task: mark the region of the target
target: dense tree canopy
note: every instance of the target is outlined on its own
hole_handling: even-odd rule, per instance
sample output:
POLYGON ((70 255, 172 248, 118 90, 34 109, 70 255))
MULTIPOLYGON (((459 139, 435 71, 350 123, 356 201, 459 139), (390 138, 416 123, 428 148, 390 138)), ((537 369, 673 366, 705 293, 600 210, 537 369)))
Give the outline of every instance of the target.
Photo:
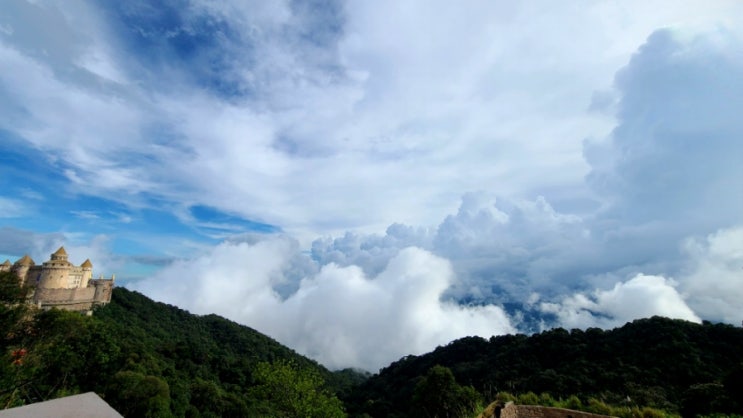
POLYGON ((0 409, 88 391, 95 391, 126 417, 155 417, 288 416, 285 399, 265 396, 282 376, 284 382, 292 382, 291 390, 304 416, 344 416, 342 405, 325 382, 333 376, 328 370, 259 333, 215 315, 197 316, 172 306, 154 302, 140 294, 121 288, 115 289, 111 304, 96 310, 92 317, 73 312, 54 310, 39 312, 24 303, 25 294, 19 290, 15 276, 4 272, 0 276, 0 325, 3 360, 0 366, 0 409))
POLYGON ((593 398, 613 404, 631 407, 651 407, 675 413, 743 413, 741 389, 743 382, 743 329, 725 324, 697 323, 655 317, 635 321, 617 329, 607 331, 595 328, 580 330, 555 329, 532 335, 508 335, 489 338, 469 337, 454 341, 423 356, 408 356, 390 365, 361 385, 344 400, 351 414, 369 413, 374 416, 406 416, 417 382, 437 365, 449 368, 460 384, 473 386, 487 401, 493 400, 498 392, 543 394, 547 397, 566 400, 572 396, 586 404, 593 398))
POLYGON ((449 368, 437 365, 430 369, 424 377, 419 380, 415 387, 411 407, 410 416, 425 418, 460 418, 472 416, 480 405, 480 395, 470 386, 463 387, 458 384, 449 368))
POLYGON ((469 337, 458 340, 425 355, 404 357, 373 376, 349 369, 333 373, 258 332, 215 315, 197 316, 120 287, 114 290, 111 304, 96 310, 93 317, 59 310, 39 311, 25 303, 26 296, 11 273, 0 273, 0 409, 94 390, 126 417, 221 417, 225 416, 320 417, 360 416, 384 417, 430 416, 473 416, 473 408, 480 400, 488 402, 496 399, 584 409, 599 413, 627 416, 654 416, 665 413, 686 415, 743 414, 743 329, 729 325, 706 323, 699 324, 656 317, 635 321, 617 329, 552 330, 533 335, 509 335, 489 338, 469 337))

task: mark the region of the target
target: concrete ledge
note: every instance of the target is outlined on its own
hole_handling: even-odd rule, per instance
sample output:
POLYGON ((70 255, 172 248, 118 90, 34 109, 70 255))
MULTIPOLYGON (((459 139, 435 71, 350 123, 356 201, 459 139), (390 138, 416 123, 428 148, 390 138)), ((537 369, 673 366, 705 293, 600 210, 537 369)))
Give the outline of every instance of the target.
POLYGON ((122 418, 124 417, 111 407, 101 398, 93 392, 89 392, 83 394, 66 397, 9 409, 0 411, 0 418, 122 418))

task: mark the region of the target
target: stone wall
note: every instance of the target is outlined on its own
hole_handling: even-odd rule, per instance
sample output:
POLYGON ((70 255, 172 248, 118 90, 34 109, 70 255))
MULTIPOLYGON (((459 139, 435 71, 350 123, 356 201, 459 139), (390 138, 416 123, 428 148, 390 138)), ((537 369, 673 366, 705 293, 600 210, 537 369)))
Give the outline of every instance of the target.
POLYGON ((49 289, 39 288, 35 290, 33 301, 42 308, 55 308, 76 311, 90 311, 94 306, 105 304, 110 302, 113 285, 112 280, 96 280, 88 287, 84 288, 62 289, 49 289))
POLYGON ((505 406, 499 408, 492 403, 480 417, 483 418, 607 418, 607 416, 567 409, 547 407, 531 405, 516 405, 509 401, 505 406))
POLYGON ((96 289, 93 287, 87 287, 85 288, 59 289, 37 288, 35 294, 35 301, 42 301, 46 304, 47 303, 86 301, 93 301, 95 296, 96 289))
POLYGON ((113 280, 101 279, 89 280, 89 289, 91 285, 95 290, 93 298, 95 302, 102 303, 106 303, 110 302, 112 296, 112 292, 114 285, 113 280))

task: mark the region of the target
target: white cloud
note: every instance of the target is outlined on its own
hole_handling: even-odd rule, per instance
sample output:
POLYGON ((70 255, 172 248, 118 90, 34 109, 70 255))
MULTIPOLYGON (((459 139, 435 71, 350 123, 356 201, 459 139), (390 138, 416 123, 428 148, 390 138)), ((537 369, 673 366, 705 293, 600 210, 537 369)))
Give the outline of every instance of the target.
POLYGON ((25 254, 29 254, 35 261, 40 262, 37 257, 42 257, 46 255, 46 250, 57 245, 52 251, 56 250, 61 242, 64 242, 64 235, 60 233, 45 234, 39 233, 33 233, 15 228, 7 227, 2 227, 0 230, 0 253, 17 256, 19 258, 25 254))
POLYGON ((0 197, 0 218, 16 218, 29 215, 29 208, 20 201, 15 199, 0 197))
POLYGON ((136 205, 147 204, 144 193, 182 205, 202 203, 285 228, 309 243, 316 235, 378 230, 394 222, 429 226, 453 210, 457 198, 466 191, 497 188, 498 194, 509 197, 544 195, 550 202, 586 196, 581 177, 589 170, 580 153, 583 138, 603 136, 612 127, 612 117, 585 111, 596 90, 606 90, 614 73, 655 28, 680 23, 702 28, 732 19, 740 5, 723 1, 713 6, 689 4, 650 7, 643 2, 598 2, 589 6, 471 2, 465 8, 442 2, 349 3, 326 8, 331 12, 301 9, 284 2, 270 5, 195 1, 182 10, 182 33, 194 33, 203 19, 227 26, 229 35, 216 36, 189 61, 183 57, 159 68, 145 57, 161 50, 134 52, 104 18, 107 14, 83 3, 35 4, 8 11, 7 21, 47 22, 53 36, 27 31, 2 37, 2 83, 10 88, 6 100, 31 113, 2 121, 3 126, 64 161, 78 190, 136 205), (247 94, 228 99, 204 86, 213 81, 247 94), (65 47, 51 57, 37 52, 61 42, 65 47))
POLYGON ((441 296, 455 279, 449 263, 423 250, 412 247, 402 250, 377 277, 368 277, 356 266, 341 267, 334 264, 326 265, 316 274, 303 277, 297 290, 284 300, 273 287, 283 280, 282 268, 299 251, 296 242, 286 237, 270 237, 255 243, 223 243, 203 257, 177 262, 158 273, 155 277, 130 286, 160 300, 201 313, 215 312, 255 328, 332 368, 359 367, 375 370, 404 355, 424 353, 457 338, 470 335, 488 336, 514 331, 503 311, 497 306, 461 306, 455 303, 442 301, 441 296))
POLYGON ((369 235, 348 233, 335 239, 319 239, 312 243, 312 257, 321 264, 334 263, 360 266, 366 274, 378 274, 401 249, 415 245, 451 262, 459 280, 446 292, 449 297, 505 302, 525 300, 534 290, 543 293, 560 292, 581 284, 582 277, 573 273, 584 264, 598 265, 602 263, 599 245, 590 234, 589 224, 578 216, 559 213, 542 197, 532 200, 518 200, 500 199, 489 193, 481 192, 465 194, 456 213, 446 216, 434 229, 394 224, 388 227, 384 235, 369 235))
POLYGON ((687 239, 684 244, 684 253, 689 257, 686 271, 679 279, 680 287, 687 296, 689 306, 702 317, 706 319, 736 324, 743 320, 743 312, 740 305, 743 300, 743 227, 739 226, 721 230, 709 235, 706 239, 687 239))
POLYGON ((736 183, 736 179, 743 177, 743 167, 737 163, 737 155, 743 154, 743 125, 736 109, 743 107, 743 56, 731 52, 741 49, 741 41, 733 32, 722 29, 692 36, 677 30, 661 30, 653 33, 633 57, 627 66, 617 73, 616 86, 621 94, 618 112, 618 124, 606 141, 586 144, 585 155, 593 169, 587 179, 597 196, 607 202, 606 212, 600 214, 603 221, 620 222, 625 231, 612 225, 609 233, 632 235, 646 227, 655 228, 657 237, 671 242, 688 235, 702 233, 739 222, 743 211, 743 190, 736 183))
POLYGON ((565 298, 557 303, 543 302, 540 307, 544 312, 556 315, 561 326, 569 328, 580 328, 597 327, 608 328, 618 326, 636 319, 644 318, 656 315, 693 321, 702 322, 699 318, 687 305, 676 289, 676 284, 673 280, 662 277, 639 274, 626 282, 618 283, 610 290, 597 290, 589 295, 579 293, 565 298))

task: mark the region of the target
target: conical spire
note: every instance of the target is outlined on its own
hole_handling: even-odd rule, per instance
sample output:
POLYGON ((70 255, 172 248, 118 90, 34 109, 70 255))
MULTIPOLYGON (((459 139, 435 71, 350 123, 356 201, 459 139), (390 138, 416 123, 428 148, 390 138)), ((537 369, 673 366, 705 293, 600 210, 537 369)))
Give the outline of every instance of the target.
POLYGON ((89 259, 86 259, 81 265, 81 267, 86 268, 92 268, 93 266, 89 259))
POLYGON ((52 254, 51 255, 51 260, 54 261, 67 261, 68 255, 63 246, 57 250, 57 251, 52 254))
POLYGON ((20 259, 14 263, 16 265, 31 266, 35 265, 35 262, 26 254, 20 259))

